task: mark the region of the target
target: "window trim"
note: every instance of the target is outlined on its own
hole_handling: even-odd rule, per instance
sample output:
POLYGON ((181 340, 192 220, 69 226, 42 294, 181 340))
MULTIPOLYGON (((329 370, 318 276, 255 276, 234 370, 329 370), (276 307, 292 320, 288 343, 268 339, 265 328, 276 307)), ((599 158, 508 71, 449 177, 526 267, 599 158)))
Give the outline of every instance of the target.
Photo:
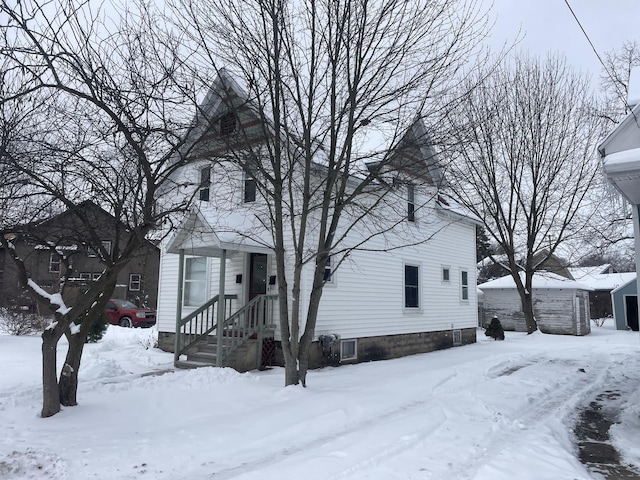
POLYGON ((469 302, 469 298, 470 294, 469 289, 469 274, 468 270, 464 269, 460 269, 460 300, 465 303, 469 302))
POLYGON ((326 261, 324 270, 323 279, 325 286, 330 285, 336 285, 335 276, 335 272, 332 263, 332 255, 329 255, 326 261))
POLYGON ((420 263, 408 262, 403 262, 403 271, 402 275, 403 283, 403 310, 406 312, 418 312, 422 311, 422 288, 421 273, 422 267, 420 263), (417 277, 416 294, 417 306, 407 306, 407 286, 412 287, 411 285, 407 285, 407 267, 417 268, 417 277))
POLYGON ((61 268, 62 258, 60 254, 54 252, 50 252, 48 270, 49 273, 59 273, 61 272, 61 268), (56 267, 54 270, 54 266, 56 267))
POLYGON ((358 350, 357 339, 345 339, 340 341, 340 361, 348 361, 357 360, 358 356, 358 350), (349 343, 353 343, 353 355, 347 356, 344 355, 344 350, 345 350, 344 346, 349 343))
POLYGON ((458 346, 462 345, 462 333, 461 329, 456 329, 452 330, 452 342, 454 346, 458 346))
MULTIPOLYGON (((111 255, 112 244, 111 240, 102 240, 101 243, 102 247, 106 250, 108 255, 111 255)), ((87 252, 87 256, 91 258, 99 257, 98 256, 98 252, 90 246, 88 246, 87 252)))
POLYGON ((243 195, 242 199, 243 203, 252 203, 256 202, 258 190, 257 180, 258 168, 257 160, 253 157, 247 157, 244 163, 243 176, 243 195))
POLYGON ((447 284, 451 283, 451 268, 448 266, 442 266, 441 269, 441 279, 442 283, 447 283, 447 284), (446 271, 446 276, 445 274, 446 271))
POLYGON ((183 306, 188 307, 198 307, 206 302, 208 290, 208 264, 207 257, 199 256, 188 256, 190 257, 185 257, 183 285, 183 306), (196 279, 188 278, 189 270, 188 266, 189 262, 198 259, 204 260, 205 267, 204 272, 204 277, 201 279, 196 279), (187 288, 187 284, 192 284, 201 283, 203 288, 203 294, 204 298, 202 303, 193 303, 194 299, 187 297, 189 293, 189 288, 187 288))
POLYGON ((407 214, 406 218, 408 222, 416 223, 415 206, 415 185, 411 184, 407 184, 407 214))
POLYGON ((208 202, 210 201, 210 197, 211 177, 212 169, 210 165, 199 168, 199 173, 200 177, 199 181, 198 194, 198 199, 201 201, 208 202))
POLYGON ((129 276, 129 285, 128 287, 129 291, 134 291, 138 292, 141 291, 142 281, 142 275, 138 273, 130 273, 129 276), (139 280, 135 281, 134 282, 133 278, 137 275, 138 279, 139 280), (133 285, 136 284, 137 282, 137 288, 134 288, 133 285))
POLYGON ((236 114, 233 110, 229 110, 220 116, 218 122, 218 131, 221 136, 225 137, 229 136, 233 134, 237 131, 238 123, 238 119, 236 114))

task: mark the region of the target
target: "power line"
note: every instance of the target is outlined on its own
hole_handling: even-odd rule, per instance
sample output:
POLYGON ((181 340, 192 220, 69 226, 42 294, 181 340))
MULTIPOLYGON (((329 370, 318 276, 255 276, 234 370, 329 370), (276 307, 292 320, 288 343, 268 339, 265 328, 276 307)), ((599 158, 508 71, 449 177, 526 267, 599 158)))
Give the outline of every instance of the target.
POLYGON ((564 0, 564 1, 571 13, 584 35, 600 63, 603 67, 606 73, 610 78, 618 95, 625 105, 627 103, 624 92, 621 91, 612 73, 607 66, 603 61, 601 57, 590 38, 578 18, 571 6, 568 0, 564 0))

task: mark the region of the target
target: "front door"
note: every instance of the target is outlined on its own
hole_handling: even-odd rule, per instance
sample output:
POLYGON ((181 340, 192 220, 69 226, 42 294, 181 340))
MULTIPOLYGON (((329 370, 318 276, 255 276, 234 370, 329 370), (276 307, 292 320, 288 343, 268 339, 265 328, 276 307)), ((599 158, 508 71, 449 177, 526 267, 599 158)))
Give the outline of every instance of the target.
POLYGON ((251 253, 250 255, 249 290, 249 301, 258 296, 266 294, 267 288, 267 254, 251 253))
POLYGON ((626 306, 626 314, 627 324, 630 329, 634 331, 639 331, 638 310, 637 295, 624 295, 626 306))

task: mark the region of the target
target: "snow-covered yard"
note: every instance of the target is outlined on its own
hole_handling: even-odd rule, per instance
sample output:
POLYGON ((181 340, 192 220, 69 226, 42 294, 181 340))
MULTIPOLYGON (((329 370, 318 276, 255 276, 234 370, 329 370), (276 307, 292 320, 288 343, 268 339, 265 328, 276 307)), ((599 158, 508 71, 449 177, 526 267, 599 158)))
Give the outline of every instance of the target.
POLYGON ((151 330, 130 330, 111 326, 102 342, 86 346, 80 377, 79 405, 47 419, 40 418, 40 337, 0 336, 0 478, 5 479, 263 479, 474 479, 598 479, 577 461, 571 430, 579 406, 604 390, 622 387, 628 394, 620 425, 612 427, 613 441, 628 462, 640 467, 640 345, 638 333, 614 331, 610 324, 585 337, 508 333, 505 342, 488 341, 480 331, 478 344, 394 360, 311 371, 308 388, 284 387, 282 369, 241 374, 229 369, 206 368, 195 371, 172 371, 172 355, 148 347, 151 330))

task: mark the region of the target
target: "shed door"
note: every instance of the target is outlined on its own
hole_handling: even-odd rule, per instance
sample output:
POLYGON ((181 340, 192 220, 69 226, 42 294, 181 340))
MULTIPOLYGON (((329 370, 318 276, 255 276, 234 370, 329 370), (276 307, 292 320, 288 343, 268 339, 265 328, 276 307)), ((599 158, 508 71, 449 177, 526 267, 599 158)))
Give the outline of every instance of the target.
POLYGON ((639 331, 638 311, 637 295, 625 295, 625 308, 627 325, 631 330, 635 331, 639 331))

